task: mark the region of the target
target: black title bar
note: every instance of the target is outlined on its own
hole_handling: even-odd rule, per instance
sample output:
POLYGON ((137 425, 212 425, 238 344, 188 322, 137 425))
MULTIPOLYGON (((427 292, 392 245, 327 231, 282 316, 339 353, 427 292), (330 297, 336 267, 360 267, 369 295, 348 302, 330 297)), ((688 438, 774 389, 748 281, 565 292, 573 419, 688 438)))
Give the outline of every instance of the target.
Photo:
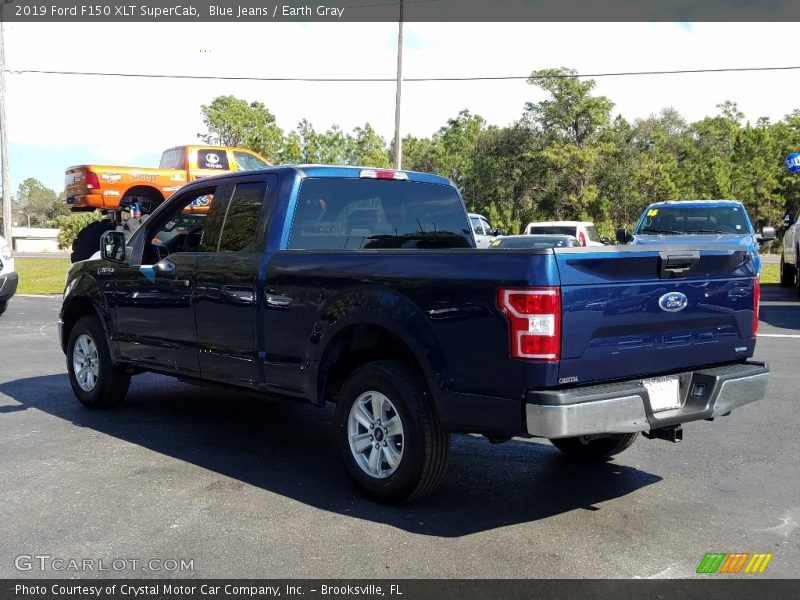
POLYGON ((800 593, 800 580, 783 580, 752 578, 709 577, 704 579, 656 580, 419 580, 198 580, 194 579, 172 580, 73 579, 57 580, 0 580, 0 598, 7 600, 166 600, 272 600, 276 598, 287 600, 484 600, 491 598, 506 600, 618 600, 622 598, 679 598, 683 600, 740 600, 756 598, 767 600, 794 600, 800 593))
MULTIPOLYGON (((680 22, 703 21, 748 21, 771 22, 800 21, 800 2, 794 0, 469 0, 403 0, 403 21, 415 22, 576 22, 657 21, 680 22)), ((325 2, 312 2, 256 0, 152 0, 147 2, 94 0, 1 0, 3 7, 3 20, 10 22, 379 22, 396 22, 399 18, 401 0, 333 0, 325 2)))

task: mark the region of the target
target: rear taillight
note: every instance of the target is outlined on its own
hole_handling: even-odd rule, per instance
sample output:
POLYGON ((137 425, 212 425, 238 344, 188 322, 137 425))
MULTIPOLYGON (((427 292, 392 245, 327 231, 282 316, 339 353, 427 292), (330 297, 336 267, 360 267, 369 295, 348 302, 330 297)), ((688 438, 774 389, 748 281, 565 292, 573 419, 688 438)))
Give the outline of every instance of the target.
POLYGON ((561 333, 561 308, 560 289, 556 287, 528 288, 499 289, 497 300, 499 308, 507 317, 510 327, 510 354, 512 358, 538 361, 555 362, 560 359, 561 333))
POLYGON ((758 332, 759 318, 760 290, 760 283, 759 278, 757 275, 754 279, 753 297, 754 295, 753 317, 752 334, 755 338, 758 332))
POLYGON ((360 177, 363 178, 384 179, 408 181, 408 174, 399 171, 385 170, 365 169, 360 171, 360 177))
POLYGON ((92 189, 99 189, 100 187, 99 179, 96 173, 90 171, 86 171, 85 180, 87 188, 91 190, 92 189))
POLYGON ((578 241, 580 245, 585 247, 587 245, 586 240, 586 238, 583 232, 578 232, 578 241))

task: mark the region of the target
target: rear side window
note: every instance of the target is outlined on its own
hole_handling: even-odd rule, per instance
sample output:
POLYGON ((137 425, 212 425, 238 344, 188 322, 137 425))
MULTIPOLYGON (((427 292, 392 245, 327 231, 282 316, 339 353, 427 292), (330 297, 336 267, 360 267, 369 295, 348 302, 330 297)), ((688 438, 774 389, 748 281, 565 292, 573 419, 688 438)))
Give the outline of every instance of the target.
POLYGON ((586 226, 586 230, 589 240, 595 242, 600 242, 601 239, 594 225, 586 226))
POLYGON ((361 249, 456 248, 473 246, 468 220, 456 190, 452 186, 405 181, 340 178, 309 178, 302 182, 288 242, 288 249, 328 249, 332 250, 361 249))
POLYGON ((202 149, 198 150, 197 159, 198 168, 203 169, 225 171, 229 170, 229 165, 226 150, 221 148, 216 148, 214 149, 202 149))
POLYGON ((569 235, 577 237, 577 228, 574 226, 537 226, 535 225, 530 227, 529 234, 561 235, 569 235))
POLYGON ((237 185, 228 205, 219 242, 219 252, 238 252, 246 249, 255 243, 258 237, 258 229, 264 200, 267 190, 267 182, 250 182, 237 185))

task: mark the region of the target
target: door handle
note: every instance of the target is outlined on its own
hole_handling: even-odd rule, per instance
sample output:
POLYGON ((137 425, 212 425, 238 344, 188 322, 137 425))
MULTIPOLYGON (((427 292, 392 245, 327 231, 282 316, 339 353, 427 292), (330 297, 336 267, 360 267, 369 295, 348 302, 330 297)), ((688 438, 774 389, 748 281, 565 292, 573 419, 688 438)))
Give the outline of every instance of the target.
POLYGON ((183 288, 190 287, 191 283, 191 281, 190 280, 182 279, 175 279, 171 281, 171 287, 178 288, 183 288))

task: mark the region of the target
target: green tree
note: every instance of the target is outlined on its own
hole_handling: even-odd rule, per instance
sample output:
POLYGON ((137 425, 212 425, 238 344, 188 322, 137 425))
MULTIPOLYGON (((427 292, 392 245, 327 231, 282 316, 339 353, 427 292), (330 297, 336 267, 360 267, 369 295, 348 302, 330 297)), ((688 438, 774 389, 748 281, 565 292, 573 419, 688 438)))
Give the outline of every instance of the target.
POLYGON ((283 144, 283 132, 276 124, 276 119, 262 102, 251 102, 229 95, 216 97, 210 104, 201 106, 203 121, 208 131, 197 135, 201 140, 210 144, 244 147, 255 151, 273 160, 280 155, 283 144))
POLYGON ((21 225, 36 227, 50 227, 57 216, 69 214, 69 210, 63 202, 63 197, 58 197, 53 190, 44 186, 41 182, 34 178, 28 178, 19 185, 12 210, 16 213, 16 221, 21 225))
POLYGON ((537 103, 526 103, 524 119, 531 127, 544 135, 547 142, 540 152, 547 165, 548 177, 548 188, 541 200, 543 207, 556 219, 586 218, 591 207, 598 200, 598 189, 594 179, 594 170, 602 149, 600 135, 609 126, 613 104, 606 96, 593 96, 591 93, 596 83, 592 80, 583 81, 576 77, 576 70, 562 68, 534 71, 527 82, 549 92, 550 98, 537 103))

